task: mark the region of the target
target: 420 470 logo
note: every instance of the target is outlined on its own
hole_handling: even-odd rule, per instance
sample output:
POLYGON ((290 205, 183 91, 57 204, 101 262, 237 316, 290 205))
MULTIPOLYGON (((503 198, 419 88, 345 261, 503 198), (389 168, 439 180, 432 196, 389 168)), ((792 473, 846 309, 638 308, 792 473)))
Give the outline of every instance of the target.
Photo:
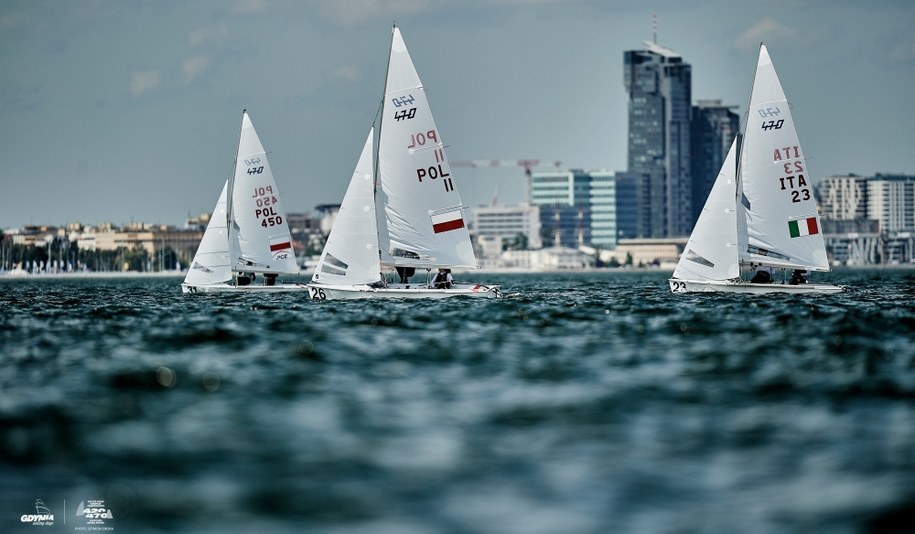
POLYGON ((104 500, 88 500, 90 501, 81 502, 76 512, 76 516, 84 518, 88 525, 104 525, 106 520, 113 519, 113 515, 110 509, 105 506, 104 500))

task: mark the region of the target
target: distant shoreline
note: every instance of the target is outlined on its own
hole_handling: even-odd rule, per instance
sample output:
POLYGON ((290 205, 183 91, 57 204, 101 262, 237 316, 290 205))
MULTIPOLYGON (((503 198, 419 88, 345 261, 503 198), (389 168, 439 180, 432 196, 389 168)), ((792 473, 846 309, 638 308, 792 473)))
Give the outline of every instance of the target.
MULTIPOLYGON (((85 271, 65 273, 44 273, 36 274, 19 271, 12 272, 0 272, 0 280, 39 280, 72 279, 143 278, 182 278, 186 275, 186 271, 151 271, 147 272, 127 271, 85 271)), ((673 267, 668 268, 650 267, 631 267, 595 268, 538 270, 515 268, 470 270, 454 272, 460 275, 491 274, 558 274, 593 273, 630 273, 663 272, 672 273, 673 267)), ((866 265, 840 266, 834 267, 832 271, 881 270, 915 270, 915 264, 896 264, 892 265, 866 265)), ((292 276, 310 277, 313 271, 308 270, 292 276)))

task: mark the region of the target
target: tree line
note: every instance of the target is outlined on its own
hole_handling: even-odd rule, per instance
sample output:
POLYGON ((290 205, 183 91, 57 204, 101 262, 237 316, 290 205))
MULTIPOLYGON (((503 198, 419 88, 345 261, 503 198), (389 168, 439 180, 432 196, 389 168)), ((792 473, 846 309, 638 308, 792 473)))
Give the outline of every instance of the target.
POLYGON ((37 246, 14 244, 11 236, 3 235, 0 245, 0 271, 9 271, 21 269, 31 272, 67 272, 90 271, 112 272, 127 271, 148 272, 177 269, 181 258, 175 250, 167 246, 154 255, 138 244, 131 248, 121 247, 115 250, 81 250, 75 242, 56 237, 47 245, 37 246))

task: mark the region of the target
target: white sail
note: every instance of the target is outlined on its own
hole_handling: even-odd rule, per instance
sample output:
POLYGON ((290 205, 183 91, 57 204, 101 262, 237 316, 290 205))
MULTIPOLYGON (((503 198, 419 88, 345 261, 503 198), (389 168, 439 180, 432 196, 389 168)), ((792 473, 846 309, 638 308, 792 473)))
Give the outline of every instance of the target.
POLYGON ((293 249, 291 236, 278 189, 268 162, 266 154, 247 113, 243 112, 242 126, 233 182, 229 188, 230 251, 232 256, 232 268, 236 271, 252 271, 267 273, 297 274, 299 270, 293 249))
POLYGON ((378 172, 383 194, 385 221, 381 234, 385 262, 397 265, 420 266, 477 267, 464 216, 464 209, 445 152, 441 136, 432 116, 424 90, 399 30, 394 27, 379 135, 378 172))
POLYGON ((381 280, 375 205, 373 161, 374 127, 370 131, 329 236, 311 281, 327 284, 367 284, 381 280))
POLYGON ((760 47, 758 64, 749 106, 740 173, 748 237, 748 261, 780 267, 825 271, 829 268, 820 222, 813 195, 813 186, 795 128, 788 102, 765 46, 760 47))
POLYGON ((204 285, 228 282, 232 277, 229 254, 227 227, 227 195, 228 179, 225 183, 185 279, 183 283, 193 285, 204 285))
POLYGON ((673 275, 676 279, 730 280, 740 276, 736 199, 736 189, 737 139, 735 138, 728 153, 673 275))

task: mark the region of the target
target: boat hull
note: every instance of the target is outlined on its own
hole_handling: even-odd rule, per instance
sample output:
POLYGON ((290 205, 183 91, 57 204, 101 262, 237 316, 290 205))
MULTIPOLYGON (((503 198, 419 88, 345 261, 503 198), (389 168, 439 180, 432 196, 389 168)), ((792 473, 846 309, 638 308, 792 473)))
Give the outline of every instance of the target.
POLYGON ((766 284, 753 283, 741 281, 686 280, 671 278, 669 284, 671 292, 676 293, 734 293, 757 294, 785 293, 794 294, 807 294, 814 293, 827 294, 845 291, 846 287, 826 284, 814 284, 810 283, 794 285, 772 283, 766 284))
POLYGON ((181 283, 182 292, 187 294, 196 293, 224 293, 228 292, 239 293, 269 293, 299 291, 303 291, 307 289, 306 285, 298 283, 292 284, 276 284, 271 286, 263 285, 257 285, 237 286, 224 283, 220 284, 191 284, 181 283))
POLYGON ((308 283, 309 297, 313 300, 369 299, 401 298, 406 299, 438 299, 452 297, 491 298, 498 298, 502 296, 500 286, 478 284, 460 283, 449 289, 436 289, 420 284, 392 284, 386 287, 371 287, 367 285, 339 285, 308 283))

